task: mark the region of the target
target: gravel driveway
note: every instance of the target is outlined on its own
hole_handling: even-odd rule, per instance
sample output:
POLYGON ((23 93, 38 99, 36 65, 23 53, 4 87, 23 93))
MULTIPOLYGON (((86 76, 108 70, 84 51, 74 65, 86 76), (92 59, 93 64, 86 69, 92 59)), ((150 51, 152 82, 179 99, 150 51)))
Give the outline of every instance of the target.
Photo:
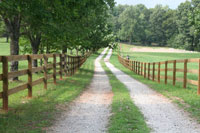
POLYGON ((82 93, 82 95, 72 102, 69 106, 69 107, 68 111, 64 112, 61 117, 61 120, 60 117, 53 127, 52 127, 46 132, 55 133, 102 133, 107 131, 107 127, 111 110, 110 104, 112 103, 112 98, 113 94, 111 90, 112 89, 109 83, 109 80, 105 72, 101 66, 100 61, 103 56, 107 50, 106 48, 101 54, 95 61, 95 73, 92 81, 90 85, 87 90, 82 93))
MULTIPOLYGON (((116 68, 110 63, 106 61, 106 64, 112 72, 130 91, 131 98, 133 99, 134 103, 138 106, 140 110, 143 114, 149 127, 152 128, 152 132, 159 133, 200 133, 200 124, 199 124, 194 120, 190 118, 186 112, 178 107, 169 100, 160 94, 154 91, 147 86, 139 82, 123 72, 116 68)), ((110 50, 105 60, 109 60, 111 53, 112 55, 112 50, 110 50)))

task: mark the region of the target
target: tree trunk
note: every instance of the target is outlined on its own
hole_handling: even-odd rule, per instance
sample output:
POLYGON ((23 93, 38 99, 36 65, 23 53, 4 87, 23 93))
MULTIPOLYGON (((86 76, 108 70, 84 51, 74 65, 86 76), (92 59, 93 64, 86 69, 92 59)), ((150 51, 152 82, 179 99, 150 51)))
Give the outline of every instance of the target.
MULTIPOLYGON (((32 53, 34 54, 38 54, 39 47, 35 47, 37 46, 33 47, 32 48, 32 53)), ((36 58, 34 61, 33 59, 33 67, 38 67, 38 62, 36 58)))
POLYGON ((132 44, 132 37, 130 36, 129 40, 129 44, 132 44))
MULTIPOLYGON (((66 61, 66 57, 67 47, 65 46, 63 46, 62 50, 62 54, 65 54, 65 56, 61 58, 62 62, 65 62, 66 61)), ((64 63, 62 66, 63 69, 66 69, 63 67, 65 67, 64 63)))
MULTIPOLYGON (((32 51, 33 54, 38 54, 40 44, 41 40, 41 34, 39 33, 35 35, 30 35, 29 33, 29 38, 31 43, 32 51)), ((33 60, 33 67, 38 67, 38 63, 37 59, 35 60, 33 60)))
MULTIPOLYGON (((42 44, 40 47, 40 54, 43 54, 44 52, 44 48, 42 44)), ((41 58, 40 60, 40 66, 44 65, 43 64, 43 62, 41 58)))
POLYGON ((67 51, 67 47, 65 46, 63 46, 62 51, 62 52, 64 55, 67 51))
MULTIPOLYGON (((10 50, 10 55, 19 55, 19 37, 18 36, 16 37, 15 35, 11 35, 10 50)), ((11 62, 11 66, 10 70, 11 72, 16 71, 18 71, 18 61, 13 61, 11 62)), ((15 77, 11 80, 18 80, 18 77, 15 77)))
MULTIPOLYGON (((20 29, 21 19, 20 14, 17 15, 11 18, 10 19, 5 16, 3 16, 3 17, 6 27, 8 30, 9 35, 11 40, 10 43, 10 55, 19 55, 19 45, 20 29)), ((15 61, 11 62, 11 69, 10 67, 11 72, 14 71, 18 71, 18 61, 15 61)), ((18 77, 15 77, 11 80, 18 80, 18 77)))

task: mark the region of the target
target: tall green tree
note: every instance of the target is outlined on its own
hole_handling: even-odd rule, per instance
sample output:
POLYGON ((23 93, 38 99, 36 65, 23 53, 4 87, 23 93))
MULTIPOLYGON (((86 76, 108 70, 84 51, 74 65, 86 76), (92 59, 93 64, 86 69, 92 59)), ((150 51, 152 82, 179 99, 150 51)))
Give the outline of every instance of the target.
MULTIPOLYGON (((0 3, 0 14, 8 30, 9 35, 11 40, 10 43, 10 54, 13 55, 18 55, 19 53, 19 43, 20 31, 22 15, 22 7, 25 8, 26 6, 26 4, 22 1, 6 0, 2 0, 0 3)), ((16 61, 12 62, 11 63, 11 71, 17 71, 18 69, 18 62, 16 61)), ((19 79, 17 77, 13 79, 15 80, 19 79)))

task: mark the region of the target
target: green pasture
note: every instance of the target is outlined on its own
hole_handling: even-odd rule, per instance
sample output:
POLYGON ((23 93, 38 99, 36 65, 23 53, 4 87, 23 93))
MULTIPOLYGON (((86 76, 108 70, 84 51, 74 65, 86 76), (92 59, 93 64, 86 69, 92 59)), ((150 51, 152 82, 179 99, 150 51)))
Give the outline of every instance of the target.
MULTIPOLYGON (((200 53, 162 53, 164 52, 160 53, 154 52, 156 53, 150 52, 133 52, 132 53, 131 48, 136 47, 143 47, 141 46, 137 46, 125 44, 121 44, 121 49, 120 53, 125 59, 127 55, 129 55, 131 60, 132 60, 149 63, 156 62, 160 62, 172 60, 190 59, 193 58, 200 58, 200 53)), ((199 64, 197 63, 188 63, 187 66, 187 68, 191 70, 194 69, 198 70, 199 68, 199 64)), ((187 73, 187 78, 190 80, 198 80, 198 73, 194 74, 190 73, 187 73)), ((177 63, 176 66, 177 69, 183 69, 184 67, 184 63, 177 63)), ((177 72, 176 74, 177 78, 183 78, 183 72, 177 72)), ((173 71, 168 71, 168 76, 173 76, 173 71)), ((169 62, 168 67, 169 68, 173 68, 173 64, 169 62)), ((188 88, 192 88, 191 87, 196 89, 198 87, 191 85, 189 85, 188 88)), ((162 64, 160 69, 165 68, 165 64, 162 64)), ((162 71, 161 71, 161 75, 164 76, 166 72, 162 71)), ((155 71, 155 78, 157 78, 157 71, 155 71)), ((169 83, 172 84, 172 80, 168 80, 169 83)), ((182 86, 182 83, 178 83, 176 84, 182 86)), ((156 70, 158 66, 159 65, 155 65, 156 70)), ((158 49, 161 47, 153 47, 158 49)), ((153 66, 151 64, 151 70, 153 66)), ((152 75, 152 70, 150 74, 152 75)))

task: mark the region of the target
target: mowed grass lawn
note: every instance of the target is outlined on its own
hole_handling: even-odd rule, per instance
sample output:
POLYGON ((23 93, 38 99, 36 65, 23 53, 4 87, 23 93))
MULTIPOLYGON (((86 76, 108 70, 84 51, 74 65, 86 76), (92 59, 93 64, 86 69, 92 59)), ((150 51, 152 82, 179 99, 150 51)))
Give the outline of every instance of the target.
MULTIPOLYGON (((57 85, 54 85, 52 80, 48 80, 48 90, 44 90, 44 85, 40 84, 34 87, 33 88, 33 99, 27 99, 27 95, 28 91, 27 90, 21 91, 13 95, 9 96, 9 112, 5 114, 1 112, 0 115, 0 133, 26 132, 45 132, 46 127, 50 126, 53 122, 55 118, 58 111, 62 111, 64 105, 71 101, 79 95, 86 87, 90 82, 93 76, 94 68, 94 61, 101 51, 100 51, 90 56, 83 66, 81 68, 74 76, 70 77, 66 77, 65 76, 63 80, 59 80, 58 81, 59 77, 57 77, 57 85)), ((2 43, 2 40, 0 40, 0 55, 8 55, 9 49, 9 45, 5 43, 2 43)), ((27 80, 27 76, 21 76, 19 82, 10 82, 9 88, 11 88, 20 84, 24 84, 27 80)), ((19 67, 23 69, 27 68, 27 61, 21 61, 19 67)), ((37 74, 34 74, 34 80, 43 76, 43 74, 41 73, 37 74)), ((2 106, 2 100, 0 100, 0 109, 2 106)), ((2 82, 0 85, 0 89, 2 92, 2 82)), ((1 70, 1 65, 0 68, 1 70)))
MULTIPOLYGON (((113 64, 118 68, 120 69, 134 78, 146 84, 151 88, 170 98, 175 102, 177 103, 186 110, 191 113, 194 118, 198 119, 199 123, 200 121, 200 96, 197 95, 197 86, 195 86, 188 84, 186 89, 184 89, 182 84, 181 82, 177 82, 176 86, 172 86, 172 81, 168 80, 168 84, 166 86, 163 81, 160 84, 147 79, 145 79, 141 76, 137 75, 119 63, 117 57, 117 51, 114 51, 110 61, 113 64)), ((123 52, 124 56, 129 55, 132 60, 134 59, 135 60, 147 62, 154 62, 170 60, 182 59, 195 58, 200 58, 200 53, 158 53, 138 52, 131 52, 130 49, 135 46, 131 45, 122 45, 123 52)), ((188 64, 188 69, 198 69, 198 63, 190 63, 192 64, 188 64)), ((188 79, 198 80, 198 75, 192 74, 188 74, 188 79)), ((177 72, 177 77, 179 77, 183 78, 183 74, 179 72, 178 74, 177 72)), ((178 68, 183 68, 183 63, 177 65, 178 68)), ((167 74, 172 75, 172 71, 167 74)), ((172 65, 170 65, 169 68, 171 67, 172 69, 172 65)), ((163 71, 161 74, 164 75, 163 71)))

